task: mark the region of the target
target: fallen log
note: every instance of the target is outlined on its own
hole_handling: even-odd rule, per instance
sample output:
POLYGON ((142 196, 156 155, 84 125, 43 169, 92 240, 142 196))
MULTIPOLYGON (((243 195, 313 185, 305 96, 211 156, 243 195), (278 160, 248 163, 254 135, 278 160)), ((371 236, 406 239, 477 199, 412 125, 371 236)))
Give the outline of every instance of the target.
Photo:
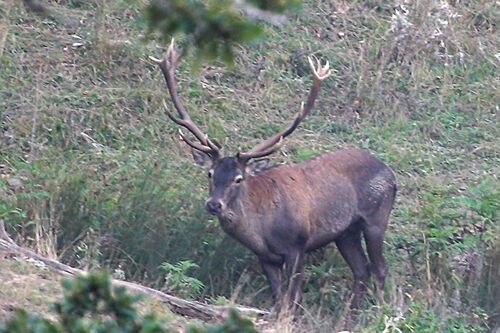
MULTIPOLYGON (((234 309, 247 316, 255 317, 261 315, 267 315, 269 312, 254 308, 237 305, 231 306, 218 306, 206 304, 201 302, 185 300, 142 285, 135 283, 116 279, 112 279, 112 283, 117 286, 122 286, 134 292, 143 294, 154 298, 167 305, 172 312, 180 315, 205 321, 220 320, 226 317, 230 309, 234 309)), ((28 248, 17 245, 8 234, 5 229, 4 221, 0 218, 0 250, 9 253, 33 259, 42 262, 50 269, 60 274, 68 276, 73 276, 79 274, 86 274, 87 272, 67 265, 40 255, 28 248)))

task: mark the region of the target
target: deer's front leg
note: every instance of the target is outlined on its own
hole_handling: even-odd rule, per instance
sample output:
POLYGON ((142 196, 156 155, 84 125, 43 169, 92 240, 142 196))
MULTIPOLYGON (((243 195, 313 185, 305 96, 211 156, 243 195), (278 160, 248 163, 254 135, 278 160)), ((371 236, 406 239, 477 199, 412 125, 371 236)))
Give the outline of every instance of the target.
POLYGON ((281 276, 282 268, 282 264, 271 263, 271 262, 260 259, 261 266, 270 284, 274 303, 274 309, 276 312, 280 311, 282 300, 282 281, 281 276))
POLYGON ((300 250, 297 250, 287 255, 285 260, 288 282, 289 280, 286 296, 286 301, 288 302, 289 310, 294 316, 299 305, 301 300, 301 296, 302 288, 304 280, 304 252, 300 250))

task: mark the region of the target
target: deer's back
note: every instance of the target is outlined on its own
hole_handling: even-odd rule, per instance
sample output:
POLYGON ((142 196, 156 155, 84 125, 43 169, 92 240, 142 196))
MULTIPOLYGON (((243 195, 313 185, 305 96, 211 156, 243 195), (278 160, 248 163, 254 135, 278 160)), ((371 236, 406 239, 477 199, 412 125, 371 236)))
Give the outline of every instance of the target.
POLYGON ((310 160, 297 164, 280 166, 272 168, 257 176, 252 180, 255 207, 265 221, 266 235, 270 235, 274 244, 306 242, 311 249, 321 246, 331 241, 339 234, 350 226, 354 220, 368 216, 377 211, 382 203, 390 196, 392 201, 395 189, 395 178, 390 168, 367 151, 356 149, 347 149, 323 154, 310 160), (284 238, 277 243, 275 237, 284 238))

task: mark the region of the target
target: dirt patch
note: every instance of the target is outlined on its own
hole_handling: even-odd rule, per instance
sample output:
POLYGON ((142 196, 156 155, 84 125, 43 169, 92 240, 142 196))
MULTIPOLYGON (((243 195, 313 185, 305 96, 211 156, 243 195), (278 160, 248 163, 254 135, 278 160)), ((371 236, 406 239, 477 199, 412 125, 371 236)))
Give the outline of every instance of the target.
POLYGON ((54 317, 51 311, 51 304, 61 297, 62 293, 62 289, 60 283, 60 276, 49 271, 38 263, 25 260, 27 259, 10 256, 0 256, 0 322, 8 320, 14 313, 16 309, 24 308, 32 312, 40 314, 50 318, 54 317))

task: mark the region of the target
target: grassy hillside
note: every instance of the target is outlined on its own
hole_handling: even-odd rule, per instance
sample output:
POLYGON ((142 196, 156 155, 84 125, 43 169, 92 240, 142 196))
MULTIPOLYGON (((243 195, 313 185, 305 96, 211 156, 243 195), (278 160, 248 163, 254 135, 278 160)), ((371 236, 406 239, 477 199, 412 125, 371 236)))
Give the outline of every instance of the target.
MULTIPOLYGON (((337 148, 354 146, 368 149, 392 167, 398 176, 399 193, 386 240, 386 252, 390 270, 384 307, 375 307, 370 296, 357 319, 358 332, 488 332, 500 326, 500 246, 498 212, 500 206, 499 45, 499 6, 494 0, 453 1, 423 0, 400 5, 394 1, 305 1, 302 12, 283 27, 268 27, 267 39, 239 49, 234 69, 211 63, 194 72, 187 57, 179 70, 179 90, 194 119, 230 153, 251 146, 285 126, 299 108, 311 82, 306 56, 312 53, 329 60, 336 72, 324 85, 314 111, 272 159, 276 162, 297 162, 337 148)), ((203 204, 206 193, 206 175, 192 165, 189 151, 176 140, 176 128, 163 113, 161 101, 168 98, 162 76, 148 56, 160 57, 166 48, 161 42, 145 39, 145 23, 141 15, 141 1, 50 1, 65 20, 56 21, 36 17, 15 0, 0 0, 0 213, 19 242, 73 265, 123 271, 127 279, 139 281, 188 297, 223 303, 229 299, 259 307, 270 307, 270 292, 253 255, 223 234, 217 221, 204 212, 203 204), (172 265, 159 269, 164 261, 172 265)), ((294 330, 329 332, 338 324, 350 294, 351 274, 333 245, 308 257, 303 316, 294 330)))

